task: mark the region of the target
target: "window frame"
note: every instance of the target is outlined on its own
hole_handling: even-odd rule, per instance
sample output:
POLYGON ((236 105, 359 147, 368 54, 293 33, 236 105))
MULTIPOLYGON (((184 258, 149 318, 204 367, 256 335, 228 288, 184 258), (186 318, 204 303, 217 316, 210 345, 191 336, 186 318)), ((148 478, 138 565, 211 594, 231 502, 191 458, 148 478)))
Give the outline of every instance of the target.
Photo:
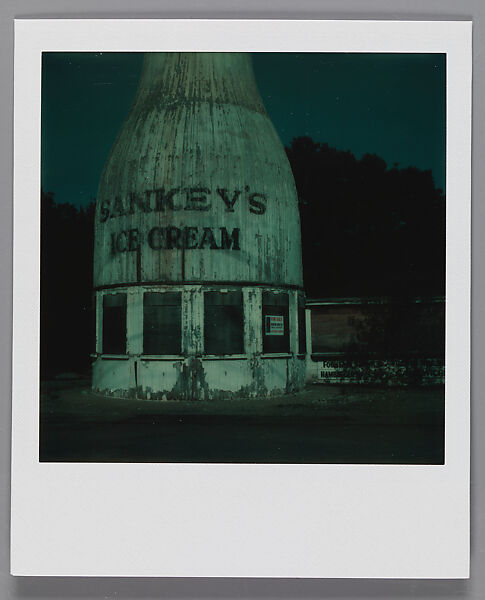
POLYGON ((262 349, 264 355, 291 355, 291 344, 289 322, 290 324, 290 295, 287 290, 283 291, 269 290, 263 290, 261 307, 262 349), (283 335, 273 335, 266 333, 266 316, 283 316, 283 335), (274 303, 270 303, 264 298, 271 296, 275 299, 285 298, 286 302, 274 303), (273 348, 280 340, 275 338, 281 337, 285 344, 284 348, 273 348))
POLYGON ((128 342, 127 319, 127 293, 118 291, 114 293, 104 293, 101 307, 102 311, 101 320, 102 341, 101 348, 101 352, 103 355, 120 356, 126 356, 128 353, 128 342), (120 308, 125 311, 123 313, 122 323, 124 323, 124 338, 121 329, 119 339, 124 339, 124 350, 116 350, 113 346, 106 350, 106 342, 109 323, 107 325, 106 316, 109 308, 120 308), (119 305, 106 306, 111 301, 113 302, 116 297, 123 298, 123 302, 119 305))
MULTIPOLYGON (((245 315, 245 307, 244 296, 242 289, 214 290, 208 289, 203 291, 203 306, 204 338, 203 342, 204 352, 204 356, 213 357, 221 356, 234 357, 245 355, 245 337, 244 333, 245 315), (238 341, 237 346, 233 349, 221 348, 225 351, 213 351, 218 349, 208 345, 218 343, 217 337, 209 341, 209 330, 210 320, 208 317, 208 307, 213 308, 218 307, 239 308, 240 325, 240 329, 238 333, 238 341), (215 304, 207 302, 209 295, 219 295, 222 299, 226 295, 226 299, 232 296, 239 296, 240 303, 215 304)), ((234 318, 230 318, 230 321, 234 321, 234 318)))
POLYGON ((182 321, 183 299, 183 293, 179 290, 143 290, 142 295, 142 355, 148 357, 182 356, 183 350, 183 334, 182 321), (170 307, 174 307, 178 308, 178 323, 179 327, 178 346, 171 351, 153 352, 146 346, 147 338, 147 327, 146 308, 150 306, 159 308, 170 307), (166 296, 165 301, 158 304, 149 304, 145 302, 145 298, 157 296, 161 297, 166 296), (179 298, 177 302, 169 303, 168 295, 179 298))

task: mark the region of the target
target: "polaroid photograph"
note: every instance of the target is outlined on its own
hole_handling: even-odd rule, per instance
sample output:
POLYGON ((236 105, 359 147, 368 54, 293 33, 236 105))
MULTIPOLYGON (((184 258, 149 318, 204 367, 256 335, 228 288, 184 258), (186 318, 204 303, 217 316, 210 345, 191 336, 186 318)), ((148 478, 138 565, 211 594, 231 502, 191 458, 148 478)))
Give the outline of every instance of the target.
POLYGON ((468 578, 469 564, 469 460, 471 125, 471 26, 470 22, 146 20, 17 20, 15 30, 14 302, 11 562, 13 575, 103 576, 468 578))

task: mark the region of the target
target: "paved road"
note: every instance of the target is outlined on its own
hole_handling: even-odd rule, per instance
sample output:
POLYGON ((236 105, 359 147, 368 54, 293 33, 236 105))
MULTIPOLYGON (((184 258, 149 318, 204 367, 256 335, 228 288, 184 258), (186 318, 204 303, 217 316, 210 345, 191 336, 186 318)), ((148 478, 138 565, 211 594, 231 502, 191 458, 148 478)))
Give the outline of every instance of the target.
POLYGON ((41 400, 40 459, 44 461, 125 462, 335 463, 394 464, 442 464, 444 443, 444 391, 443 387, 422 389, 382 389, 363 387, 311 386, 304 392, 275 399, 221 402, 152 402, 99 397, 91 393, 87 385, 79 382, 57 382, 42 385, 41 400))

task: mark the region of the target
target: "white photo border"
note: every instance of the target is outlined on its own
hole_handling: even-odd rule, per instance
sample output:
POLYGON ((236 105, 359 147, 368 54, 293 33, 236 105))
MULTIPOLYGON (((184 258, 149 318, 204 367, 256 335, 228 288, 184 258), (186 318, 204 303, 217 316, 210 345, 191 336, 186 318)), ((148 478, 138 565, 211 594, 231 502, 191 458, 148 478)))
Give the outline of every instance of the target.
POLYGON ((470 264, 471 162, 471 22, 453 21, 123 20, 16 20, 15 25, 13 367, 12 444, 11 572, 15 575, 100 576, 375 578, 467 578, 469 574, 470 264), (39 463, 40 160, 41 54, 47 52, 239 51, 256 52, 378 52, 447 53, 447 165, 446 394, 445 465, 224 464, 120 463, 39 463))

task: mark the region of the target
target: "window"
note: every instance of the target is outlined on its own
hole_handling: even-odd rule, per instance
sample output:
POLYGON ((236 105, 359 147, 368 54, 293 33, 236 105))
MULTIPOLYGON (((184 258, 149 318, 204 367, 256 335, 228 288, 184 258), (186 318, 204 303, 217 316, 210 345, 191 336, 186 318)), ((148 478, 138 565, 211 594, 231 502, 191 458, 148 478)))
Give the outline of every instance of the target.
POLYGON ((143 353, 149 355, 174 355, 181 354, 181 292, 144 292, 143 319, 143 353))
POLYGON ((306 324, 305 303, 305 299, 303 295, 299 293, 298 298, 298 334, 299 354, 306 354, 306 324))
POLYGON ((103 353, 108 354, 126 354, 126 294, 122 293, 116 294, 107 294, 103 296, 103 340, 102 338, 103 353))
POLYGON ((242 291, 232 291, 228 292, 204 292, 204 335, 205 353, 217 355, 240 354, 244 352, 244 323, 243 300, 242 291))
POLYGON ((288 353, 290 350, 289 333, 289 300, 288 293, 263 292, 263 353, 288 353))

